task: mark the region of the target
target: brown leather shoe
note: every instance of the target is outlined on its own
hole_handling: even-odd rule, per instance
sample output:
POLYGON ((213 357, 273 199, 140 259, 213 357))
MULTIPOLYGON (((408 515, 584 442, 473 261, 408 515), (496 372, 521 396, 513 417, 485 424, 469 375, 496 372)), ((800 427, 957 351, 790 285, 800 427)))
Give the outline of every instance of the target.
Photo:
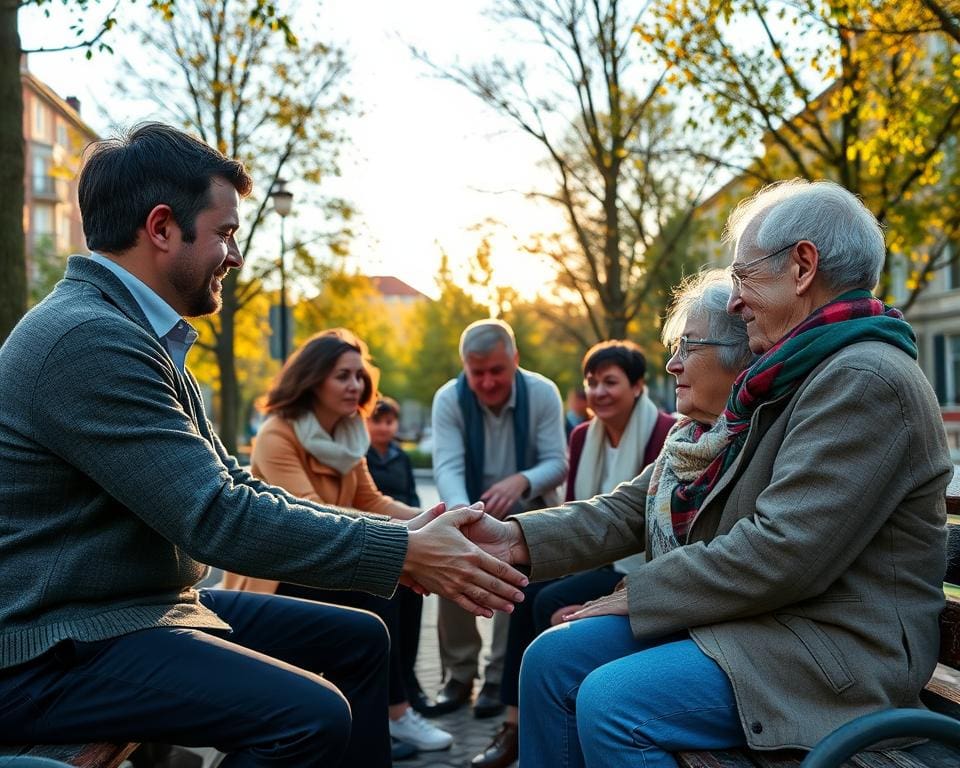
POLYGON ((512 723, 504 722, 488 747, 480 754, 474 757, 471 762, 471 768, 506 768, 514 763, 518 758, 518 726, 512 723))

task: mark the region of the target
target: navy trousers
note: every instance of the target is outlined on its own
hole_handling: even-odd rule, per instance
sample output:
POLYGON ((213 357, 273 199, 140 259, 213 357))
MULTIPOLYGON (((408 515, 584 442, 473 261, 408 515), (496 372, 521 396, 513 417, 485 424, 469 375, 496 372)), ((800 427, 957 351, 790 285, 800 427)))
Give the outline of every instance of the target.
POLYGON ((252 768, 256 766, 391 766, 387 710, 387 667, 390 643, 382 620, 367 612, 277 596, 203 589, 200 601, 233 627, 231 634, 178 628, 154 628, 99 642, 63 641, 42 656, 24 664, 0 670, 0 743, 78 743, 96 741, 137 741, 214 747, 228 754, 224 768, 252 768))
POLYGON ((535 638, 550 627, 550 618, 557 609, 573 604, 581 604, 612 592, 623 576, 611 567, 605 567, 553 580, 529 584, 524 590, 525 600, 517 605, 510 617, 507 645, 501 688, 501 699, 503 703, 512 706, 519 706, 519 686, 521 662, 525 651, 535 638))
POLYGON ((390 645, 388 670, 388 704, 393 705, 400 704, 408 701, 401 654, 400 634, 401 628, 401 614, 400 589, 391 599, 387 599, 363 592, 351 590, 325 590, 281 582, 278 588, 277 594, 368 611, 378 616, 384 623, 390 637, 390 645))

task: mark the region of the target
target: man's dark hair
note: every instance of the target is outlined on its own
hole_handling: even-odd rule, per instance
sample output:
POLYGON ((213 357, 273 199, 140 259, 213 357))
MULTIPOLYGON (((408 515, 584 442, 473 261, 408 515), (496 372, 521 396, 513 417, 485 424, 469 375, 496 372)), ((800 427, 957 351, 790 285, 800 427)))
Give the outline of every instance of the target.
POLYGON ((196 239, 195 221, 197 214, 209 206, 211 180, 217 176, 231 183, 242 198, 252 190, 252 180, 241 162, 228 158, 201 141, 173 127, 158 123, 146 123, 135 126, 127 135, 96 142, 90 146, 79 179, 79 203, 87 247, 92 251, 121 252, 135 246, 138 230, 144 226, 149 212, 158 205, 167 204, 187 243, 196 239))
POLYGON ((628 340, 611 340, 601 342, 590 348, 585 355, 582 362, 584 376, 594 373, 600 369, 609 365, 616 365, 622 369, 631 385, 635 384, 646 375, 646 360, 639 346, 628 340))

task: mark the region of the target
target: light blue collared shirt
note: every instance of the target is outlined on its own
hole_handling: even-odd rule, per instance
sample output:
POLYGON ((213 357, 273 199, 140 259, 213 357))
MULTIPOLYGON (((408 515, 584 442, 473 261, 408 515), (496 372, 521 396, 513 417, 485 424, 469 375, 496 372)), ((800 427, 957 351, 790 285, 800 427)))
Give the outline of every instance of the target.
POLYGON ((91 253, 89 258, 108 269, 117 276, 134 297, 155 332, 165 346, 180 371, 184 372, 186 355, 199 336, 197 331, 188 323, 166 302, 148 286, 119 264, 97 253, 91 253))

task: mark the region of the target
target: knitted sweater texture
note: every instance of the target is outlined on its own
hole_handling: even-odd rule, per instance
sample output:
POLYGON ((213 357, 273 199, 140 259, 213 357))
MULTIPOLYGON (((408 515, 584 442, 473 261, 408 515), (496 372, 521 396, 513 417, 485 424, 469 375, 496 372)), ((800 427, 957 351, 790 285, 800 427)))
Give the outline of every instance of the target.
POLYGON ((65 280, 23 318, 0 350, 0 668, 24 663, 65 639, 96 641, 151 627, 172 626, 228 630, 226 623, 199 604, 194 586, 210 565, 256 576, 337 589, 357 589, 388 597, 394 591, 406 552, 407 532, 404 526, 297 499, 250 476, 227 453, 208 422, 195 378, 178 370, 131 295, 112 273, 83 256, 70 257, 65 280))

